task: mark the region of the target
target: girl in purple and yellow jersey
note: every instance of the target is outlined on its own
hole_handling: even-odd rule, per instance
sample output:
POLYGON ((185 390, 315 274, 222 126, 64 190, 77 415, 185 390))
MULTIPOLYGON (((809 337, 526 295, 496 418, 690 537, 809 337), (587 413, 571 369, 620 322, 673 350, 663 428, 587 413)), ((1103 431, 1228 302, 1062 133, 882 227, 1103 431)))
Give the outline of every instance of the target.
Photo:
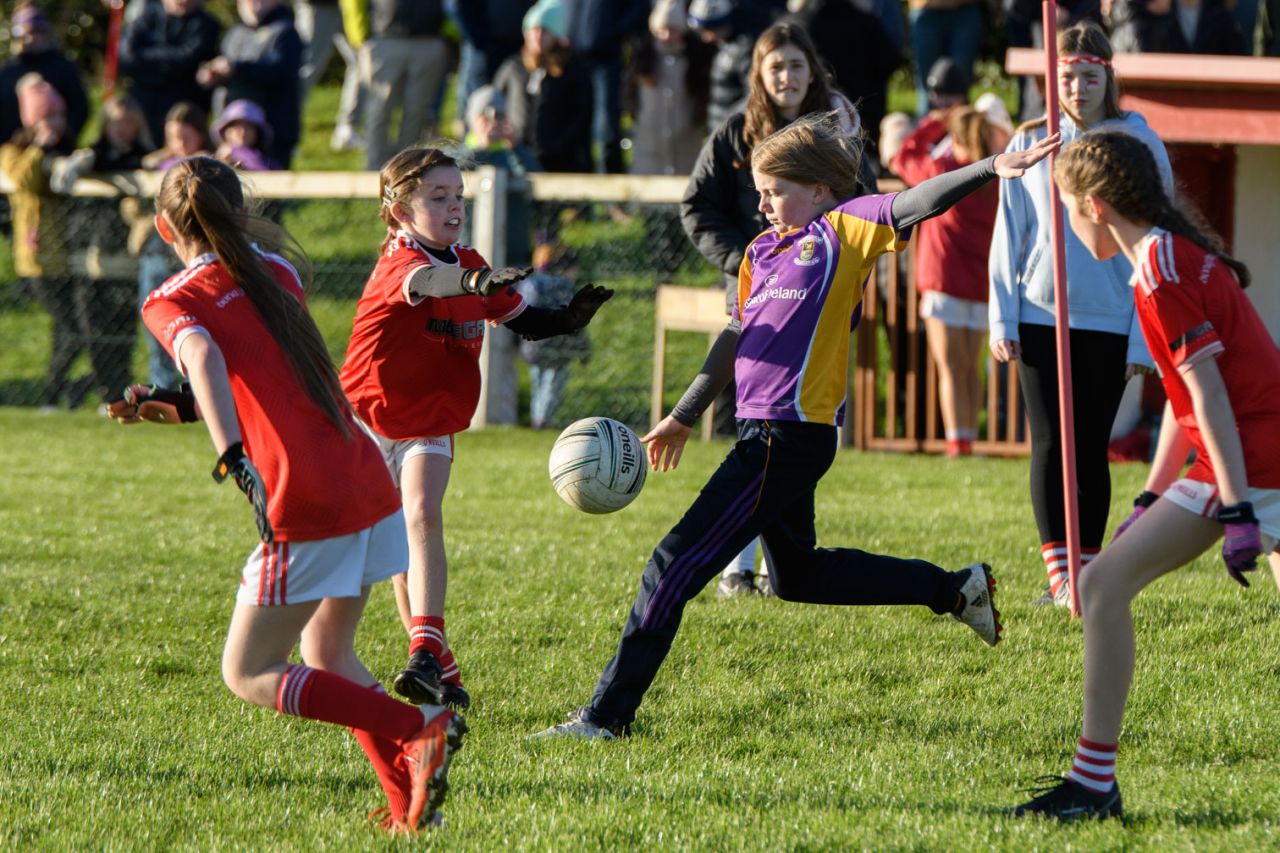
POLYGON ((772 227, 749 244, 740 271, 736 314, 713 347, 702 370, 674 410, 644 437, 653 468, 674 469, 697 418, 733 376, 736 380, 739 441, 687 511, 650 557, 616 654, 603 673, 590 705, 571 714, 569 721, 542 732, 544 736, 614 737, 626 731, 672 644, 686 604, 750 538, 761 535, 772 566, 774 591, 783 600, 840 605, 920 604, 969 624, 989 645, 998 642, 1001 628, 993 601, 994 579, 984 563, 950 573, 927 561, 816 547, 814 500, 816 484, 833 462, 844 409, 850 331, 860 317, 863 286, 878 256, 903 247, 912 225, 943 211, 996 176, 1015 178, 1059 145, 1055 135, 1024 151, 1004 153, 937 177, 901 193, 848 199, 855 193, 862 147, 837 129, 831 115, 803 118, 762 140, 753 150, 751 163, 762 212, 772 227))

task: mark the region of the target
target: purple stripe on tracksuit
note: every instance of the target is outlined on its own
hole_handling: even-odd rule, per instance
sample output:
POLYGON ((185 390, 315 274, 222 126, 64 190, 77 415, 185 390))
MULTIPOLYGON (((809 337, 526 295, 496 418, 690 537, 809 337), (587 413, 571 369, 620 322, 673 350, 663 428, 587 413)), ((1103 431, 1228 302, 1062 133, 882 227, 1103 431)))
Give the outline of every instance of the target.
POLYGON ((640 628, 647 629, 654 627, 655 621, 662 622, 666 620, 674 603, 682 600, 683 595, 697 568, 720 548, 728 538, 742 526, 751 514, 766 472, 762 471, 748 487, 730 506, 724 515, 704 533, 702 537, 676 559, 664 574, 647 606, 640 628))

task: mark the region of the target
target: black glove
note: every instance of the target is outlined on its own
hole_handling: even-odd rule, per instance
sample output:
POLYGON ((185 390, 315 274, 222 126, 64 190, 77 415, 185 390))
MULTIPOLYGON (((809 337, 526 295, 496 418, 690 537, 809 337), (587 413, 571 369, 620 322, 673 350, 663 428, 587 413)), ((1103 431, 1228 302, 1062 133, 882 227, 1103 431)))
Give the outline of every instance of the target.
POLYGON ((236 442, 227 448, 218 460, 212 472, 213 479, 220 484, 229 476, 233 476, 237 485, 248 499, 252 506, 261 541, 268 543, 273 542, 274 535, 267 513, 268 496, 260 475, 250 459, 244 454, 242 442, 236 442))
POLYGON ((565 310, 572 330, 576 330, 586 327, 600 307, 614 295, 614 291, 605 287, 588 284, 576 292, 570 303, 565 310))
POLYGON ((189 423, 199 419, 196 409, 196 400, 188 384, 184 383, 179 390, 135 384, 124 389, 121 399, 109 402, 107 411, 109 416, 125 424, 134 424, 143 421, 166 424, 189 423))
POLYGON ((483 268, 467 271, 463 279, 463 289, 469 293, 489 296, 525 278, 533 272, 532 268, 526 267, 517 268, 509 267, 495 269, 483 268))

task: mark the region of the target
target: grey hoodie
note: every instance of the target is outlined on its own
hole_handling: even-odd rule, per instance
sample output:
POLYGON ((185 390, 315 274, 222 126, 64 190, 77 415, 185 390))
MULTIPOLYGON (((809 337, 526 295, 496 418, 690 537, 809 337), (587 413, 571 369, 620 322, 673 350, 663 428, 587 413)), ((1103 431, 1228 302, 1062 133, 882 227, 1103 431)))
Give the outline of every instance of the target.
MULTIPOLYGON (((990 340, 1019 340, 1019 323, 1054 326, 1053 268, 1048 220, 1050 176, 1048 158, 1027 170, 1020 180, 1000 181, 998 213, 989 256, 990 295, 989 299, 990 340)), ((1070 328, 1128 335, 1129 346, 1126 361, 1150 367, 1154 365, 1139 327, 1129 280, 1133 268, 1121 253, 1106 261, 1095 260, 1065 222, 1065 211, 1060 208, 1064 223, 1069 319, 1070 328)), ((1128 131, 1146 143, 1153 153, 1167 194, 1172 195, 1173 179, 1168 157, 1162 142, 1138 112, 1126 112, 1119 118, 1103 121, 1089 130, 1114 129, 1128 131)), ((1047 124, 1015 134, 1006 150, 1022 151, 1047 135, 1047 124)), ((1063 113, 1060 126, 1064 146, 1079 138, 1085 131, 1063 113)))

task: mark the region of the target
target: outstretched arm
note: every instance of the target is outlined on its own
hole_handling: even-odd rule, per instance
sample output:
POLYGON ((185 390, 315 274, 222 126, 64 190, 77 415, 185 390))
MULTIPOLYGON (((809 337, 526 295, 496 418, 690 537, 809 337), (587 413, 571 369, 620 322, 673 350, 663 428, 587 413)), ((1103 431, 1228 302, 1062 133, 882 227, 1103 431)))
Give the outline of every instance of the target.
POLYGON ((1022 151, 1008 151, 930 179, 895 196, 891 208, 895 229, 906 229, 926 219, 942 213, 995 177, 1009 179, 1020 177, 1026 170, 1058 148, 1061 142, 1060 134, 1053 134, 1022 151))
POLYGON ((652 468, 663 471, 677 467, 685 445, 695 423, 716 397, 725 389, 732 378, 737 345, 741 329, 739 321, 735 319, 728 324, 715 341, 700 371, 670 414, 640 440, 647 445, 649 461, 652 468))
POLYGON ((604 303, 613 296, 614 291, 604 287, 589 284, 579 290, 568 305, 555 309, 547 309, 528 306, 518 315, 503 324, 527 340, 534 341, 558 335, 570 334, 585 327, 604 303))

